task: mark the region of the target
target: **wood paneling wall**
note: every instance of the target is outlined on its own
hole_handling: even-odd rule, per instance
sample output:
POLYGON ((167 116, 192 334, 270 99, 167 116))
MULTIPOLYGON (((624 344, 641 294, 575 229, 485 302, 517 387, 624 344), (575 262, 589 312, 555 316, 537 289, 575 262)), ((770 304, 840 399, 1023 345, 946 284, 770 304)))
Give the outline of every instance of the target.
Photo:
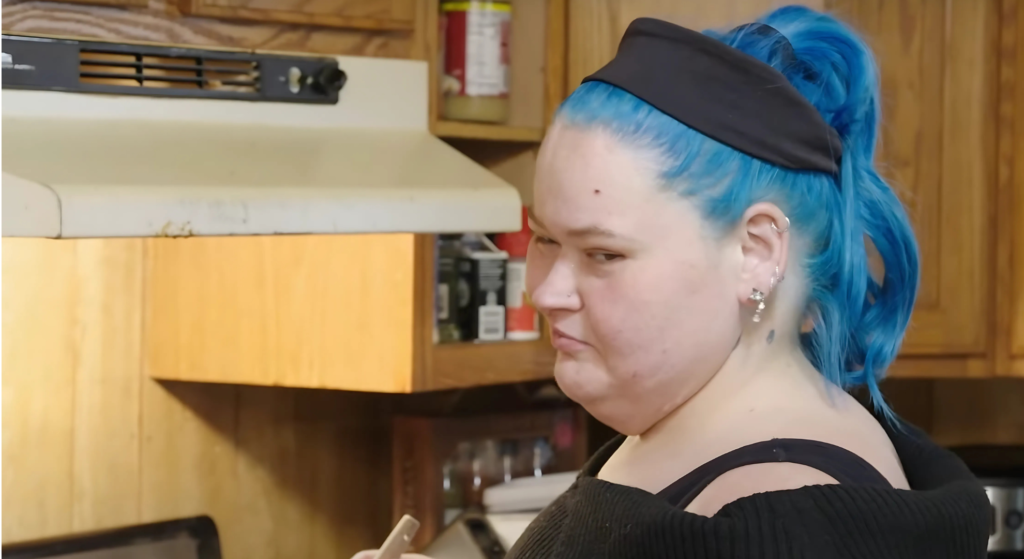
POLYGON ((2 27, 5 32, 14 32, 107 40, 181 44, 201 46, 335 54, 345 54, 405 58, 422 58, 422 52, 416 48, 419 37, 415 32, 397 31, 381 31, 377 32, 294 25, 262 23, 240 23, 194 17, 182 17, 174 5, 163 0, 149 0, 147 8, 102 7, 30 0, 2 0, 2 27))
POLYGON ((3 541, 8 542, 98 528, 209 513, 217 521, 226 558, 345 558, 359 549, 378 545, 388 531, 390 519, 390 449, 388 401, 380 395, 187 383, 159 383, 144 377, 141 358, 144 242, 138 240, 59 241, 3 239, 3 541))

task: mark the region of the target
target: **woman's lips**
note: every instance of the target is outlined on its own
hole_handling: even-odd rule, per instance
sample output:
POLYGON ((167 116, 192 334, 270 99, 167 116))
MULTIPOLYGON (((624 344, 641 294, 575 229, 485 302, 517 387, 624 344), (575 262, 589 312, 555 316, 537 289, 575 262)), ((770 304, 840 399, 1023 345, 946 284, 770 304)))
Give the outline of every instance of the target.
POLYGON ((553 347, 558 351, 570 353, 578 352, 590 346, 582 341, 569 335, 555 327, 551 328, 551 342, 553 347))

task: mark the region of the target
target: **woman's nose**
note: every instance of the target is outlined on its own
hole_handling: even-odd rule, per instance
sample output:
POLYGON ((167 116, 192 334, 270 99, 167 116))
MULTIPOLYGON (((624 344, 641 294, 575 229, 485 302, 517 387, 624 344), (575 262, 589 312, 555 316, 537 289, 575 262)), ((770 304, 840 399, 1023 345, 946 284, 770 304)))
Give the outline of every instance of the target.
POLYGON ((549 268, 543 276, 537 279, 530 294, 531 301, 541 313, 547 315, 560 311, 576 311, 581 307, 581 301, 577 289, 575 265, 563 260, 558 260, 549 268))

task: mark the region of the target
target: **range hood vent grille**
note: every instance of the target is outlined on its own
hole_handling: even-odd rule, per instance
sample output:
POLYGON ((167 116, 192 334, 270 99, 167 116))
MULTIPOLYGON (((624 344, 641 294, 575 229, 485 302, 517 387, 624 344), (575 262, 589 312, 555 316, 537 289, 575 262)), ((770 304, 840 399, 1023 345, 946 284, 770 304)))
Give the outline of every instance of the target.
POLYGON ((2 39, 3 53, 2 88, 7 89, 26 89, 108 94, 325 104, 338 104, 340 91, 347 81, 347 74, 340 68, 336 58, 313 57, 189 48, 68 40, 4 34, 2 39))
POLYGON ((101 84, 125 87, 166 88, 197 90, 228 91, 256 95, 259 90, 259 61, 163 56, 154 56, 141 53, 116 52, 108 50, 83 48, 80 53, 79 64, 80 82, 84 84, 101 84))

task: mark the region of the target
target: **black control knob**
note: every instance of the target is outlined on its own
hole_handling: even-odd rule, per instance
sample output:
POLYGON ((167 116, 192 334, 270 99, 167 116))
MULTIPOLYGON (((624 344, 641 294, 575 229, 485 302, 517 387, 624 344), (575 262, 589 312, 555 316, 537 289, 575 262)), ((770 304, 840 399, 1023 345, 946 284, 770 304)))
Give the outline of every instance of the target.
POLYGON ((1018 510, 1010 510, 1005 517, 1005 525, 1008 530, 1014 531, 1020 529, 1023 524, 1024 526, 1024 513, 1018 510))
POLYGON ((314 91, 322 94, 329 95, 338 93, 344 86, 347 80, 347 74, 335 65, 326 65, 313 73, 309 78, 309 82, 314 91))

